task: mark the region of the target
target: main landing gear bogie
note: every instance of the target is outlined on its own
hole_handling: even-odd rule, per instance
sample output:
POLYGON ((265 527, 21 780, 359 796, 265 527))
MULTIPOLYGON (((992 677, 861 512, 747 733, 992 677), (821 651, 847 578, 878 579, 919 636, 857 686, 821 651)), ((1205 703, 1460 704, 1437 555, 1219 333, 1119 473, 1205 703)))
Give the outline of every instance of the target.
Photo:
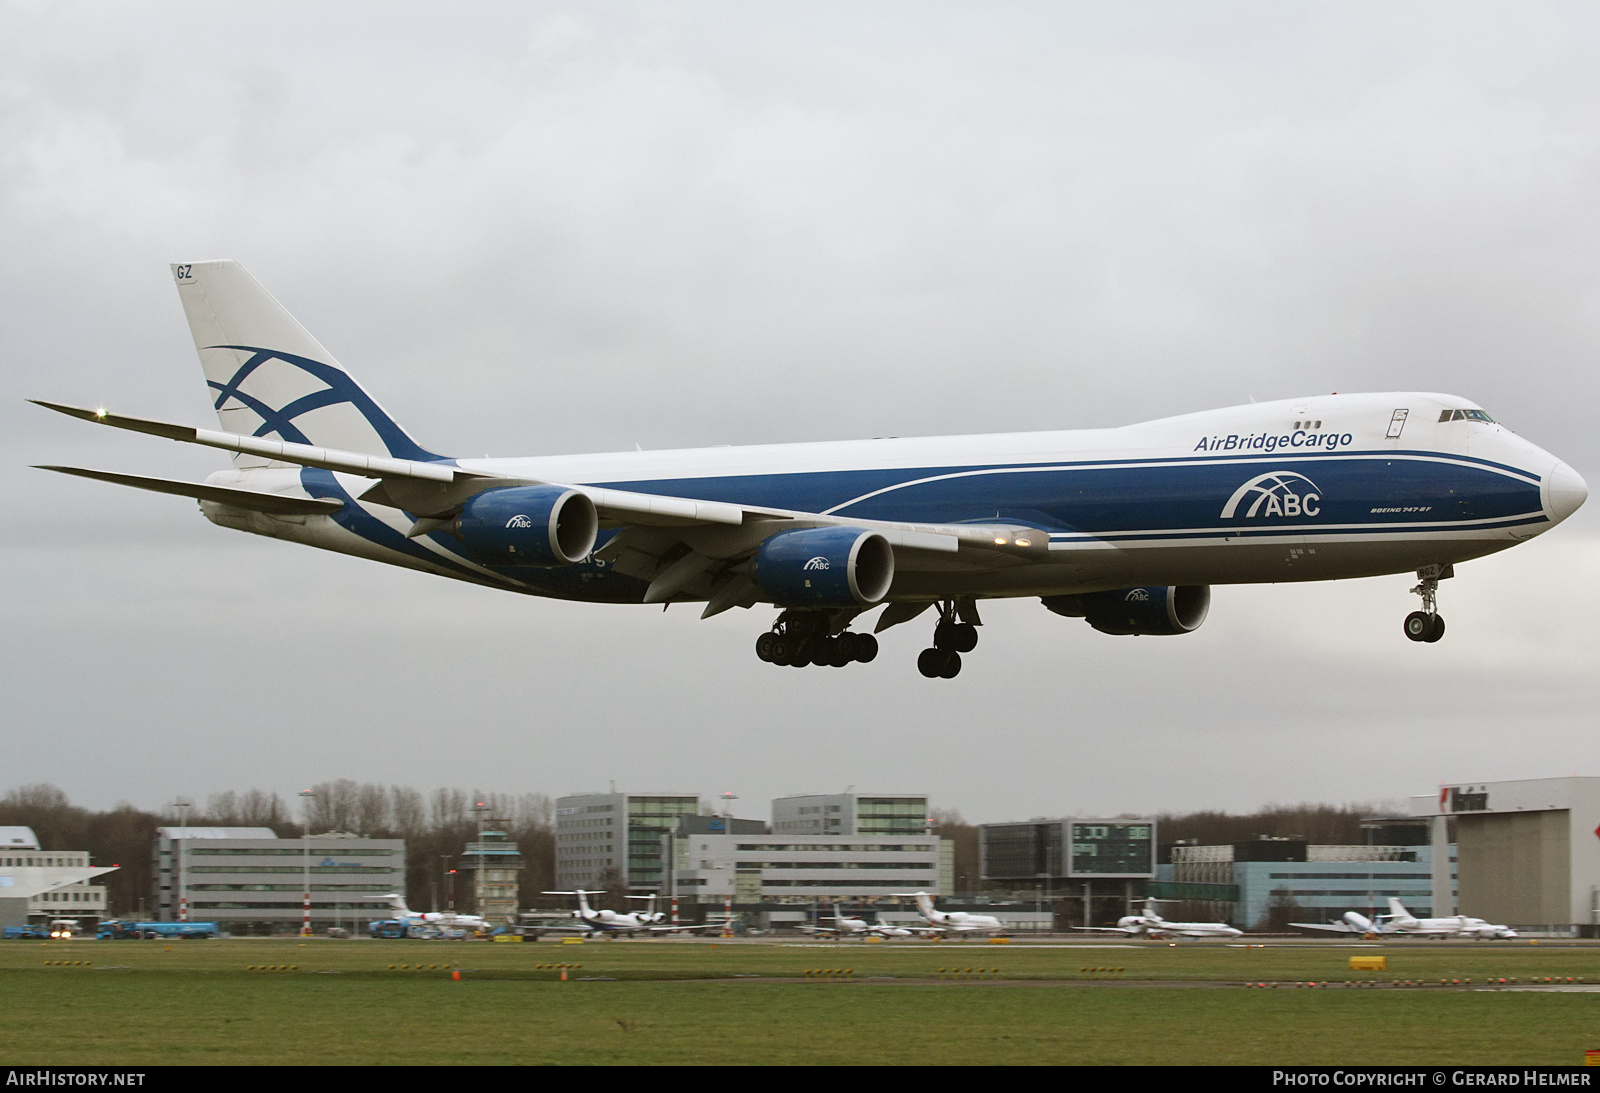
POLYGON ((1423 599, 1422 610, 1412 612, 1405 617, 1403 628, 1406 637, 1412 641, 1433 643, 1439 641, 1445 633, 1445 621, 1437 608, 1437 590, 1439 581, 1453 576, 1453 567, 1449 565, 1432 565, 1417 571, 1419 583, 1410 591, 1423 599))
POLYGON ((756 655, 763 661, 783 666, 803 667, 814 666, 843 667, 854 662, 867 663, 876 658, 880 645, 874 635, 845 630, 832 635, 825 621, 787 613, 778 619, 774 629, 759 636, 756 643, 756 655))
POLYGON ((917 663, 919 672, 925 677, 950 679, 959 674, 962 666, 962 654, 971 652, 978 644, 978 632, 975 623, 959 619, 955 602, 947 601, 939 605, 940 619, 935 628, 933 646, 919 653, 917 663))

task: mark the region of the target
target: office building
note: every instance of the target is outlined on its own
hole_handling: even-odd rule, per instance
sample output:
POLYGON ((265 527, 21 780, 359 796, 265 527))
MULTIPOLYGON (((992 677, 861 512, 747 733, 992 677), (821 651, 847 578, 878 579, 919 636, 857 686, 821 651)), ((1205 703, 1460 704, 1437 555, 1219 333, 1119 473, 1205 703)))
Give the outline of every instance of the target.
POLYGON ((676 831, 680 817, 694 815, 700 811, 699 795, 596 793, 562 797, 556 801, 556 889, 604 889, 607 876, 619 876, 630 889, 640 892, 664 891, 671 835, 676 831))
POLYGON ((384 895, 406 892, 405 841, 370 839, 343 832, 280 840, 270 828, 159 827, 153 846, 156 918, 161 921, 216 921, 225 932, 272 934, 300 930, 306 884, 309 876, 312 930, 319 932, 332 925, 361 932, 370 920, 389 917, 394 911, 384 895))

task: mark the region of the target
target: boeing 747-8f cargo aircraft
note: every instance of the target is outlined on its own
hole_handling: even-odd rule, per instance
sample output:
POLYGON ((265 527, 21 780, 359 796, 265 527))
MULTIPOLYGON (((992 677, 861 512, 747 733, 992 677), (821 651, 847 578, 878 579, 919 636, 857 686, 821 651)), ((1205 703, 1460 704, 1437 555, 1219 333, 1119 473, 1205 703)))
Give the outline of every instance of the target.
POLYGON ((1422 607, 1404 619, 1411 641, 1436 642, 1445 632, 1435 593, 1455 565, 1529 540, 1573 514, 1588 495, 1575 471, 1458 396, 1409 392, 1318 396, 1209 411, 1118 428, 497 459, 448 458, 422 447, 235 261, 207 261, 171 267, 222 427, 216 431, 41 401, 41 405, 84 420, 232 452, 233 467, 199 484, 57 465, 45 469, 198 499, 203 515, 220 525, 531 595, 610 603, 704 603, 704 615, 771 604, 779 613, 755 646, 763 662, 840 667, 877 656, 875 633, 937 609, 931 644, 917 659, 924 676, 953 678, 976 643, 981 599, 1024 596, 1111 635, 1188 634, 1206 619, 1212 585, 1337 579, 1416 571, 1422 607), (852 629, 860 614, 881 606, 873 633, 852 629))

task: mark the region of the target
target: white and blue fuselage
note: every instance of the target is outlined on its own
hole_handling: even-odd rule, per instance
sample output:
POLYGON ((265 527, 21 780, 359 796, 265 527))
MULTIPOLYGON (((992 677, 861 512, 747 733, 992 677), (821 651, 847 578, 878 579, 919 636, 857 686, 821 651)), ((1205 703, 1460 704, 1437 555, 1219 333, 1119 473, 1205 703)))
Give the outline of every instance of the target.
MULTIPOLYGON (((887 600, 1068 594, 1136 585, 1195 585, 1342 579, 1464 562, 1528 540, 1569 516, 1587 496, 1584 482, 1568 465, 1491 420, 1468 400, 1440 394, 1389 393, 1317 396, 1204 412, 1112 429, 874 440, 455 461, 463 470, 508 478, 561 482, 858 520, 918 525, 1000 522, 1037 528, 1047 537, 1048 550, 1006 567, 965 564, 958 556, 926 568, 899 568, 887 600)), ((227 471, 211 481, 230 485, 265 473, 292 474, 307 494, 347 502, 332 516, 273 521, 269 533, 314 545, 544 595, 613 602, 638 602, 646 583, 608 570, 604 560, 548 569, 480 565, 442 531, 421 540, 405 538, 412 519, 402 511, 358 501, 370 480, 309 468, 282 472, 227 471)))

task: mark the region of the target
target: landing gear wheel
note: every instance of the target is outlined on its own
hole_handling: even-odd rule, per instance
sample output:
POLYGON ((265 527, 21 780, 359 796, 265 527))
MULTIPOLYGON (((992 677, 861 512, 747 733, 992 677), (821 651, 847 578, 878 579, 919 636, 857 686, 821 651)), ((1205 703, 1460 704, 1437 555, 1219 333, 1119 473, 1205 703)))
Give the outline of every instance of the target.
POLYGON ((1410 591, 1422 598, 1422 610, 1409 614, 1404 621, 1404 632, 1410 640, 1422 642, 1438 642, 1445 632, 1445 623, 1437 608, 1437 592, 1439 580, 1453 577, 1453 565, 1431 565, 1416 571, 1420 582, 1410 591))
POLYGON ((918 656, 917 665, 919 672, 926 678, 939 678, 943 664, 944 653, 936 648, 930 648, 922 651, 918 656))
POLYGON ((963 664, 959 652, 952 650, 943 653, 943 663, 940 668, 939 674, 940 678, 954 679, 959 673, 963 664))
POLYGON ((1411 640, 1417 642, 1426 641, 1434 626, 1433 619, 1437 616, 1431 616, 1427 613, 1422 611, 1416 611, 1407 615, 1403 624, 1406 637, 1411 640))
POLYGON ((978 643, 978 632, 976 626, 969 623, 956 623, 953 628, 952 648, 958 653, 967 653, 972 651, 978 643))
POLYGON ((760 660, 771 663, 774 659, 773 651, 774 646, 779 640, 777 635, 769 631, 760 635, 756 642, 756 654, 760 660))
POLYGON ((879 651, 879 642, 873 634, 861 634, 856 636, 855 651, 855 659, 861 663, 868 663, 875 659, 879 651))
POLYGON ((830 667, 843 668, 854 660, 853 643, 847 643, 836 637, 829 644, 830 655, 828 661, 830 667))

